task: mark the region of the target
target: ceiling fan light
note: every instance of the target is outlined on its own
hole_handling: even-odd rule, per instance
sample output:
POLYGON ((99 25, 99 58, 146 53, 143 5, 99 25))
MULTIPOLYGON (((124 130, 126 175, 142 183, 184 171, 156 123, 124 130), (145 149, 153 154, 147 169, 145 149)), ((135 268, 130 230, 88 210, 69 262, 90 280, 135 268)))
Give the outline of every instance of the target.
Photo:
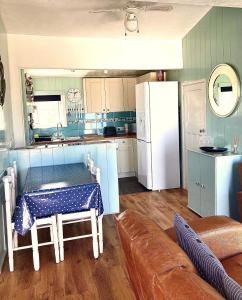
POLYGON ((135 14, 133 13, 127 13, 125 17, 124 24, 126 29, 130 32, 132 32, 137 31, 138 27, 138 20, 135 14))

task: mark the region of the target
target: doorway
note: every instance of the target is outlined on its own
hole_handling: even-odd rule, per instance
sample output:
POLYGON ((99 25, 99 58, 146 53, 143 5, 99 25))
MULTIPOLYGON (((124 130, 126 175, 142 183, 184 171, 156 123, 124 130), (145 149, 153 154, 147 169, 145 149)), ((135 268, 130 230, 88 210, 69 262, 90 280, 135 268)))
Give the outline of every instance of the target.
POLYGON ((182 83, 182 101, 181 105, 182 113, 182 166, 183 188, 187 190, 188 182, 188 169, 187 165, 188 157, 188 149, 199 149, 199 141, 201 137, 206 134, 206 80, 200 80, 198 81, 186 82, 182 83))

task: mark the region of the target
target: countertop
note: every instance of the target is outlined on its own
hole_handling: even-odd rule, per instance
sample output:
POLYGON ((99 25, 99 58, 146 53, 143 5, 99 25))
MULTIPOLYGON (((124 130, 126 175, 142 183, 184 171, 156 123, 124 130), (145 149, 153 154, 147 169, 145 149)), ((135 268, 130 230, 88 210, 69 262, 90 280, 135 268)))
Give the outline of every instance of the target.
POLYGON ((229 151, 224 152, 220 153, 215 153, 202 151, 201 149, 191 149, 193 148, 187 150, 190 151, 194 152, 208 156, 214 157, 229 156, 241 156, 242 154, 240 153, 233 153, 229 151))
POLYGON ((51 145, 70 144, 72 145, 77 144, 87 144, 108 142, 110 141, 111 142, 116 139, 136 138, 136 134, 120 134, 116 136, 106 137, 105 137, 101 135, 88 135, 81 137, 66 138, 65 140, 47 141, 39 142, 35 142, 31 144, 28 148, 34 148, 40 146, 46 146, 51 145))

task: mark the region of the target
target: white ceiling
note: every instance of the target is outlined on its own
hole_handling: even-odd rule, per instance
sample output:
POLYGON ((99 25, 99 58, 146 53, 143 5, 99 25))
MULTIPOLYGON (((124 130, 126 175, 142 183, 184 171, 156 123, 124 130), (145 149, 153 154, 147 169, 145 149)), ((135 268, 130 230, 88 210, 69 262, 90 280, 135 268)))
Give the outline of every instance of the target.
MULTIPOLYGON (((99 37, 116 38, 120 38, 124 37, 124 28, 123 24, 124 12, 117 12, 109 14, 105 13, 101 14, 90 14, 88 10, 116 8, 124 6, 127 2, 127 0, 53 0, 0 0, 0 10, 3 22, 7 33, 37 35, 60 36, 99 37)), ((140 27, 140 34, 130 33, 127 38, 169 39, 177 39, 181 38, 208 12, 212 5, 233 6, 238 6, 242 7, 242 1, 233 1, 229 0, 225 1, 193 0, 160 0, 159 3, 171 3, 174 10, 167 12, 140 12, 138 16, 140 27)))

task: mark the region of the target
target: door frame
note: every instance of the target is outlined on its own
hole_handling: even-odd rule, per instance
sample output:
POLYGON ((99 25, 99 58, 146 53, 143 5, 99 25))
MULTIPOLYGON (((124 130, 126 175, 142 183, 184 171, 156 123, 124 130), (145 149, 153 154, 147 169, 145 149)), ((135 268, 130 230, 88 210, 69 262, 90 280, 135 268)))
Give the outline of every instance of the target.
MULTIPOLYGON (((185 136, 186 138, 184 122, 185 122, 184 115, 185 117, 185 111, 184 92, 184 87, 192 85, 202 83, 200 84, 205 84, 205 94, 207 97, 207 80, 205 79, 199 79, 201 80, 189 81, 185 81, 181 83, 181 125, 182 145, 182 154, 181 152, 182 159, 182 163, 181 161, 182 167, 182 188, 186 189, 188 187, 185 187, 185 182, 184 178, 188 177, 186 173, 187 173, 187 171, 185 165, 185 150, 186 141, 185 136)), ((205 123, 205 131, 206 129, 206 96, 204 100, 205 104, 205 108, 204 113, 205 113, 204 117, 205 123)))

